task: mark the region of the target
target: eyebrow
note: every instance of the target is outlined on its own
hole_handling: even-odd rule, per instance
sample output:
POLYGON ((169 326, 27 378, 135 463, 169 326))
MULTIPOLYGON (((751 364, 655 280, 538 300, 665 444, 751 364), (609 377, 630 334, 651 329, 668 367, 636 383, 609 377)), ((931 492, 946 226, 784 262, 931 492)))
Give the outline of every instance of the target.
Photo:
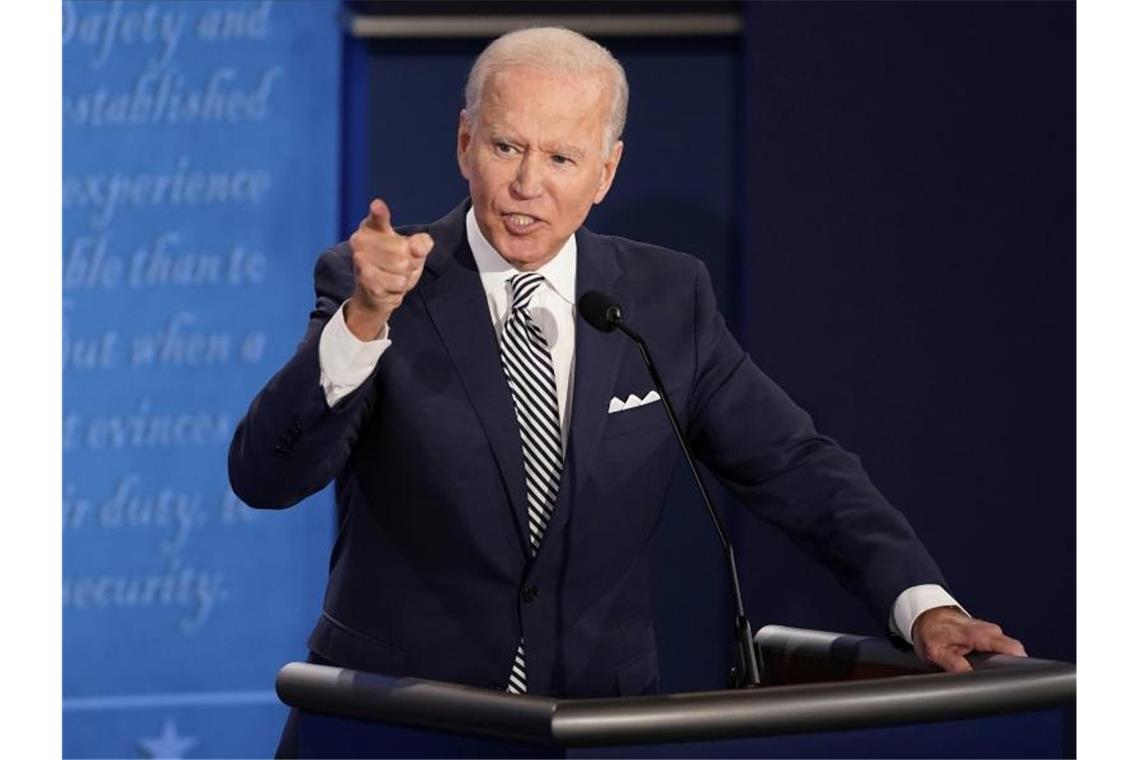
POLYGON ((548 148, 544 146, 543 150, 546 152, 559 155, 563 155, 572 159, 579 160, 584 155, 584 151, 576 147, 568 145, 555 145, 548 148))
MULTIPOLYGON (((586 152, 580 148, 572 145, 555 143, 540 146, 540 150, 548 154, 563 155, 574 160, 580 160, 584 157, 586 152)), ((525 144, 526 141, 508 129, 493 129, 488 129, 488 138, 493 142, 505 142, 513 144, 525 144)))

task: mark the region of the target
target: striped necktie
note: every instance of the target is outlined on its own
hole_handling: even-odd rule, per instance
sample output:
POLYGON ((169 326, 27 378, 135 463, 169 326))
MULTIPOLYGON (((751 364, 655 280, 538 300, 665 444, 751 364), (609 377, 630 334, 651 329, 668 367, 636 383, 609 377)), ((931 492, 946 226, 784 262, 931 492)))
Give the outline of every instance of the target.
MULTIPOLYGON (((553 362, 547 342, 528 310, 533 295, 544 282, 543 276, 535 273, 523 273, 511 277, 512 303, 500 338, 500 355, 507 381, 512 394, 522 443, 527 503, 529 541, 532 556, 537 552, 549 522, 558 492, 563 466, 562 440, 553 362)), ((524 641, 520 640, 507 687, 507 693, 527 693, 524 641)))

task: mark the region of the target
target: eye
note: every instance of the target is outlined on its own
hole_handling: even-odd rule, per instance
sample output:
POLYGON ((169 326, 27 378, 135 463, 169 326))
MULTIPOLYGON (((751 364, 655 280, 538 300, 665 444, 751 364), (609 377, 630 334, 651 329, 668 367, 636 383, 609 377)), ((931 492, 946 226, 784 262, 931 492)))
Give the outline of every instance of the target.
POLYGON ((494 142, 494 148, 496 152, 502 155, 510 155, 516 152, 515 147, 505 142, 494 142))
POLYGON ((561 166, 565 165, 566 166, 573 165, 574 163, 573 159, 563 155, 559 154, 554 154, 551 158, 552 162, 556 164, 561 166))

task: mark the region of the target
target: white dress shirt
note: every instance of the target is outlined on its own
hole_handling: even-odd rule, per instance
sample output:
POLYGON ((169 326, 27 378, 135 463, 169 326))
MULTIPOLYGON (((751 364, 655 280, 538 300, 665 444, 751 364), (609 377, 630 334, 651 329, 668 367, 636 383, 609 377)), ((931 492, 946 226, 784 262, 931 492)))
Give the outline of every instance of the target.
MULTIPOLYGON (((575 236, 571 236, 552 260, 536 271, 546 278, 530 300, 530 312, 550 346, 558 398, 563 448, 567 445, 573 385, 575 333, 577 248, 575 236)), ((371 374, 382 354, 393 342, 386 324, 377 339, 362 342, 346 327, 343 304, 323 328, 319 345, 320 384, 330 407, 359 387, 371 374)), ((466 215, 467 236, 487 299, 491 321, 498 337, 508 313, 511 298, 509 278, 520 272, 498 254, 479 229, 472 209, 466 215)), ((894 602, 889 623, 891 630, 910 643, 913 623, 922 612, 938 606, 960 606, 940 585, 924 584, 905 589, 894 602)))

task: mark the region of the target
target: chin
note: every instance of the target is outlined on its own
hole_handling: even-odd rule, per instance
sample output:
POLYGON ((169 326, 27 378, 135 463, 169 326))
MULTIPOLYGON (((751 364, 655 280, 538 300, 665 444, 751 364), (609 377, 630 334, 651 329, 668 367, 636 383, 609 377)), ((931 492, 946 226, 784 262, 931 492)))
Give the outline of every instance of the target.
POLYGON ((548 244, 533 243, 528 241, 520 246, 520 241, 509 238, 496 245, 496 248, 505 259, 517 268, 535 267, 545 263, 552 257, 548 244))

